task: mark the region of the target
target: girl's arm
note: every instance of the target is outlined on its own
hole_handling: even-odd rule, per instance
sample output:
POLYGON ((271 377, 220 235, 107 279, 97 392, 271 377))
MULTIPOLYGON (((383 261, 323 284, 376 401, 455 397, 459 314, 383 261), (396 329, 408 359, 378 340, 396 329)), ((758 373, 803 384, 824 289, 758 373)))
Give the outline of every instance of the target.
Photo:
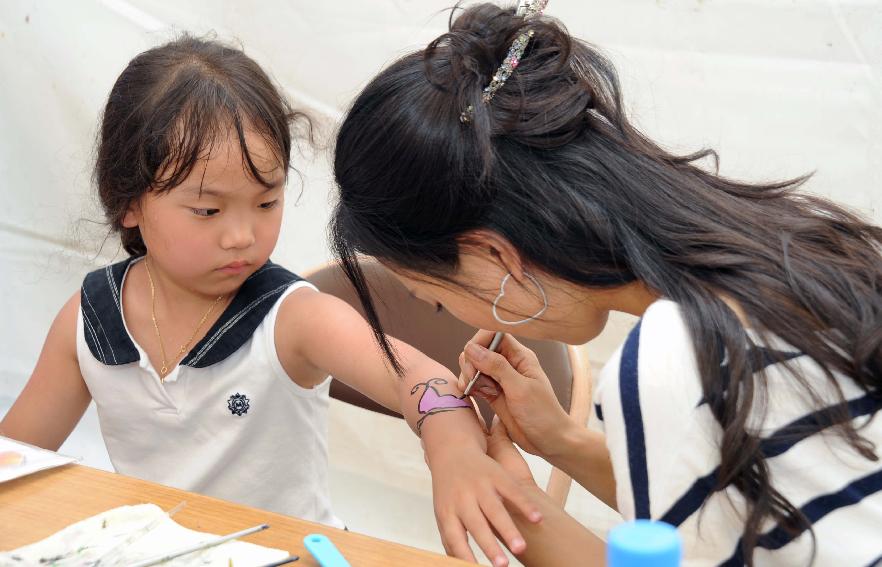
POLYGON ((80 372, 76 350, 76 332, 80 301, 79 292, 71 297, 60 311, 52 324, 36 366, 27 384, 0 424, 0 433, 4 436, 54 451, 59 448, 79 421, 91 401, 91 397, 80 372))
POLYGON ((387 407, 402 414, 415 432, 422 438, 432 476, 436 516, 447 553, 473 560, 466 533, 470 533, 495 565, 505 565, 507 561, 491 529, 490 523, 512 549, 520 549, 525 545, 503 504, 506 499, 526 516, 536 518, 536 507, 502 468, 486 455, 486 439, 478 417, 468 400, 461 400, 456 377, 445 367, 403 342, 392 339, 404 372, 402 377, 396 375, 382 353, 368 324, 358 312, 338 298, 305 288, 292 293, 281 306, 275 330, 277 350, 285 371, 301 386, 312 387, 330 374, 387 407))

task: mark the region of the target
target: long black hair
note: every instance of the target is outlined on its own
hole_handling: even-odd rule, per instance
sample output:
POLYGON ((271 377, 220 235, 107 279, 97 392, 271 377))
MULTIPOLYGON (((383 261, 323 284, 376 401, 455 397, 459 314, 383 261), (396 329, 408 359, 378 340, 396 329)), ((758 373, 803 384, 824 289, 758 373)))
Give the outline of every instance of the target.
MULTIPOLYGON (((747 502, 742 552, 749 564, 763 521, 773 519, 794 535, 812 527, 806 517, 772 485, 757 433, 749 431, 747 418, 764 406, 764 384, 752 374, 746 328, 721 297, 731 298, 744 309, 747 324, 765 338, 774 335, 816 360, 840 396, 817 429, 833 427, 863 456, 876 461, 875 447, 854 428, 834 373, 848 375, 870 396, 882 393, 882 230, 827 200, 794 192, 807 178, 771 183, 746 183, 722 177, 700 160, 717 160, 712 150, 674 156, 639 132, 626 118, 614 66, 595 48, 570 36, 558 21, 545 17, 525 22, 511 10, 484 3, 451 16, 450 30, 424 49, 401 58, 377 75, 357 97, 338 132, 334 165, 339 197, 332 224, 333 245, 389 358, 395 358, 384 338, 356 257, 362 253, 417 273, 448 280, 455 271, 464 234, 486 228, 505 236, 533 269, 590 288, 608 288, 636 281, 679 304, 691 335, 705 396, 722 429, 717 491, 733 484, 747 502), (481 94, 514 39, 527 27, 535 33, 515 72, 489 105, 481 103, 481 94), (472 105, 470 123, 462 124, 459 114, 472 105), (724 376, 720 353, 728 358, 724 376)), ((794 383, 820 407, 827 406, 817 387, 792 370, 794 383)))
POLYGON ((168 191, 181 183, 199 161, 209 154, 213 144, 232 129, 238 139, 246 171, 266 187, 270 185, 253 161, 245 140, 245 128, 254 129, 272 150, 278 165, 285 172, 289 171, 293 126, 298 125, 306 138, 312 140, 311 121, 304 113, 295 111, 264 70, 240 49, 216 40, 183 34, 176 39, 137 55, 120 74, 110 92, 101 120, 94 174, 100 199, 111 230, 119 232, 123 247, 130 255, 144 255, 146 251, 139 229, 122 227, 122 221, 131 204, 149 191, 168 191))

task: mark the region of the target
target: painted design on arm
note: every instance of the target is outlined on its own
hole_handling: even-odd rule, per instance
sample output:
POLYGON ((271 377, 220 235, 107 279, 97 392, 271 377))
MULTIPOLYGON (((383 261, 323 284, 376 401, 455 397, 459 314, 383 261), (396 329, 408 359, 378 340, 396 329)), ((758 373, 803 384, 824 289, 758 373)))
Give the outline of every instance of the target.
POLYGON ((449 383, 446 379, 436 378, 432 378, 425 382, 414 386, 410 394, 413 395, 418 392, 421 387, 425 387, 418 403, 418 412, 422 416, 416 424, 417 434, 420 435, 422 425, 425 419, 431 415, 463 408, 472 408, 472 403, 463 396, 459 397, 452 394, 440 394, 433 384, 441 385, 449 383))

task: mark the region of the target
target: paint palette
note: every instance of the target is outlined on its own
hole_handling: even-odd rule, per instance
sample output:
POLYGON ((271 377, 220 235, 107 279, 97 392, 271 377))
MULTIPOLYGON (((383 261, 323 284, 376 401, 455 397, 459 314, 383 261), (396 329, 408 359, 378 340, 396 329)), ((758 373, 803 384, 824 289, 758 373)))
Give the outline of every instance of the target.
MULTIPOLYGON (((58 567, 80 567, 84 565, 127 566, 196 545, 217 537, 213 534, 192 530, 180 525, 156 504, 139 504, 118 507, 72 524, 42 540, 11 551, 0 552, 0 567, 17 567, 27 565, 52 565, 58 567)), ((162 563, 162 567, 255 567, 278 561, 288 556, 288 551, 256 545, 243 541, 231 541, 162 563)))
POLYGON ((8 450, 6 451, 0 451, 0 467, 16 467, 24 464, 26 458, 24 454, 17 451, 8 450))
POLYGON ((76 461, 71 457, 63 456, 55 452, 46 450, 0 436, 0 483, 43 470, 64 465, 76 461))

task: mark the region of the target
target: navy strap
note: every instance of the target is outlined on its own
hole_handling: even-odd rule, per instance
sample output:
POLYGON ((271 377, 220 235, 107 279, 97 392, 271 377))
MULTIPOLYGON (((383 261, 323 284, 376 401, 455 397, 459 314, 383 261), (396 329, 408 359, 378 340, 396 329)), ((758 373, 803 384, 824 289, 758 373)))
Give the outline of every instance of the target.
MULTIPOLYGON (((185 356, 180 364, 197 368, 207 367, 225 359, 246 343, 280 296, 288 287, 302 278, 278 265, 268 261, 245 281, 230 304, 201 340, 185 356)), ((86 344, 95 359, 106 365, 119 365, 137 362, 140 356, 124 325, 121 292, 123 279, 130 264, 138 258, 131 257, 123 261, 89 273, 84 280, 81 290, 81 304, 86 344)))
POLYGON ((636 519, 650 519, 649 485, 644 429, 639 393, 638 368, 638 356, 641 324, 639 321, 626 340, 621 357, 619 377, 620 395, 626 438, 631 485, 636 519))

